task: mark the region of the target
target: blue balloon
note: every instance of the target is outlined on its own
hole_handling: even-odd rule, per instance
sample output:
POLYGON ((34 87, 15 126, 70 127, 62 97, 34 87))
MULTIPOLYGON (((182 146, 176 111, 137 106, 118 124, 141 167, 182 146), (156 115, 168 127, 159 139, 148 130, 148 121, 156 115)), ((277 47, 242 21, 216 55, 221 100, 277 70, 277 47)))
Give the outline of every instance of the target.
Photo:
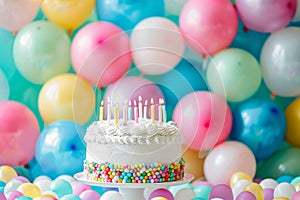
POLYGON ((66 195, 74 193, 73 192, 73 190, 71 184, 67 181, 59 178, 54 180, 53 180, 50 185, 50 190, 56 193, 59 198, 60 198, 66 195))
POLYGON ((281 176, 276 179, 276 180, 278 183, 279 184, 285 182, 290 183, 294 178, 294 176, 288 175, 281 175, 281 176))
POLYGON ((31 200, 33 199, 27 196, 20 196, 15 199, 16 200, 31 200))
POLYGON ((83 162, 85 158, 86 154, 86 146, 83 138, 85 133, 85 129, 80 125, 74 121, 57 121, 49 125, 44 128, 39 137, 36 145, 36 149, 35 156, 37 161, 42 168, 46 175, 53 179, 61 175, 68 175, 73 176, 75 173, 83 171, 83 162))
POLYGON ((209 199, 209 195, 212 189, 212 187, 210 186, 204 185, 203 185, 196 187, 194 190, 194 191, 196 194, 198 198, 207 199, 209 199))
POLYGON ((164 0, 96 0, 96 10, 99 20, 108 21, 120 27, 126 31, 132 30, 138 22, 145 18, 155 16, 164 16, 165 12, 164 4, 164 0))
POLYGON ((247 101, 242 103, 236 107, 233 111, 233 124, 232 131, 230 135, 231 139, 240 141, 247 145, 253 152, 258 162, 259 161, 264 160, 271 156, 280 146, 284 138, 285 133, 286 129, 286 122, 284 114, 278 105, 274 102, 268 99, 251 99, 247 101))

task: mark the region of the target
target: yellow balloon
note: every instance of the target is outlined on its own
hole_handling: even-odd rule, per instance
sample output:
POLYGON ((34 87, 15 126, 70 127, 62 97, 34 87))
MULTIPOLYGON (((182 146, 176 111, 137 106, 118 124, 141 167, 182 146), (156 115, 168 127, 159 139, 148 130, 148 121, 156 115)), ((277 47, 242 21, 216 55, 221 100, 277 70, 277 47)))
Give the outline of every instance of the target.
POLYGON ((300 190, 300 182, 298 183, 294 186, 296 190, 296 192, 299 192, 300 190))
POLYGON ((252 178, 246 173, 242 172, 238 172, 234 173, 231 177, 230 182, 230 187, 233 188, 234 186, 238 181, 243 179, 248 180, 251 182, 252 182, 252 178))
POLYGON ((291 103, 287 108, 285 111, 286 121, 287 125, 286 132, 286 138, 287 142, 294 146, 299 147, 300 147, 300 133, 299 135, 300 129, 300 125, 299 127, 300 119, 300 114, 299 116, 300 110, 300 97, 299 97, 291 103))
POLYGON ((51 21, 64 29, 69 30, 74 30, 85 22, 91 14, 95 6, 95 0, 39 0, 43 3, 41 4, 43 12, 47 18, 51 21))
POLYGON ((31 183, 24 183, 20 185, 17 189, 17 191, 18 191, 22 193, 23 193, 23 195, 31 198, 35 198, 40 196, 41 194, 41 192, 39 188, 35 185, 31 183))
POLYGON ((48 194, 43 194, 38 197, 33 199, 34 200, 57 200, 57 198, 52 195, 48 194))
POLYGON ((273 200, 289 200, 289 198, 283 197, 275 197, 277 198, 273 198, 273 200))
POLYGON ((255 183, 251 183, 247 185, 244 189, 244 191, 248 191, 255 195, 256 199, 259 200, 264 200, 264 193, 263 189, 259 184, 255 183))
POLYGON ((46 82, 43 86, 39 94, 38 101, 38 105, 39 111, 42 117, 46 124, 49 124, 55 121, 60 120, 72 120, 82 124, 86 123, 91 117, 94 111, 95 107, 95 93, 92 86, 86 81, 82 78, 73 74, 63 74, 56 76, 46 82))
POLYGON ((150 200, 169 200, 167 198, 161 197, 155 197, 150 200))
POLYGON ((17 172, 14 170, 15 169, 9 166, 4 165, 0 167, 0 181, 7 183, 12 179, 17 176, 18 176, 17 172))

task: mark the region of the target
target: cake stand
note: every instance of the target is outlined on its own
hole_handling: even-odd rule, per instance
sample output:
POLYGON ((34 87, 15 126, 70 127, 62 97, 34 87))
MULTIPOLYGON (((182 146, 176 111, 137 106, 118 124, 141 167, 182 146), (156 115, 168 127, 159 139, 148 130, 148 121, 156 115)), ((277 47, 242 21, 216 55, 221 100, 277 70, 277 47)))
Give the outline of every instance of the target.
POLYGON ((125 199, 126 200, 146 200, 145 195, 144 196, 145 189, 150 189, 154 190, 157 188, 167 188, 167 187, 179 185, 188 183, 194 179, 194 176, 188 173, 185 173, 184 177, 182 180, 170 182, 156 183, 144 183, 146 184, 140 183, 109 183, 92 181, 86 180, 82 172, 79 173, 75 174, 74 177, 76 180, 88 185, 94 186, 105 187, 109 187, 118 188, 120 193, 125 199))

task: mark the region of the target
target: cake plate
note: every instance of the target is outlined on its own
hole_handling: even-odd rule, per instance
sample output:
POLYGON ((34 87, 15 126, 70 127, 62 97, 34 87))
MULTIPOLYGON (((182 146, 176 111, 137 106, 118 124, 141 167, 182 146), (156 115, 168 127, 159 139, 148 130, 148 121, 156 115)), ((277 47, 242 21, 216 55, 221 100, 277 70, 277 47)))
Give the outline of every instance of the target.
POLYGON ((194 179, 194 176, 188 173, 185 173, 184 177, 182 180, 170 182, 156 183, 144 183, 146 184, 140 183, 109 183, 86 180, 83 174, 83 172, 81 172, 74 175, 74 178, 78 181, 88 185, 94 186, 105 187, 109 187, 118 188, 120 193, 125 199, 126 200, 146 200, 144 193, 145 193, 145 189, 150 189, 154 190, 158 188, 166 188, 172 186, 180 185, 188 183, 194 179))

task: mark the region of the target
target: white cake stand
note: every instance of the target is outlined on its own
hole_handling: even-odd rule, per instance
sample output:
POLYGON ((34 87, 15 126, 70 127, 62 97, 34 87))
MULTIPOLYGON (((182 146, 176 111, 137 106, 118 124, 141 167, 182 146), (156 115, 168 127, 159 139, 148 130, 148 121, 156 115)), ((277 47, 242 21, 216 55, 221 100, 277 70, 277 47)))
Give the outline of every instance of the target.
POLYGON ((74 175, 74 178, 79 181, 88 185, 103 187, 111 187, 118 188, 120 193, 125 199, 126 200, 146 200, 145 195, 144 196, 145 189, 151 189, 153 190, 157 188, 167 188, 167 187, 179 185, 188 183, 194 179, 194 176, 190 174, 186 173, 185 174, 183 180, 176 181, 172 182, 154 183, 144 183, 146 184, 140 183, 109 183, 92 181, 86 180, 83 174, 83 172, 81 172, 74 175))

